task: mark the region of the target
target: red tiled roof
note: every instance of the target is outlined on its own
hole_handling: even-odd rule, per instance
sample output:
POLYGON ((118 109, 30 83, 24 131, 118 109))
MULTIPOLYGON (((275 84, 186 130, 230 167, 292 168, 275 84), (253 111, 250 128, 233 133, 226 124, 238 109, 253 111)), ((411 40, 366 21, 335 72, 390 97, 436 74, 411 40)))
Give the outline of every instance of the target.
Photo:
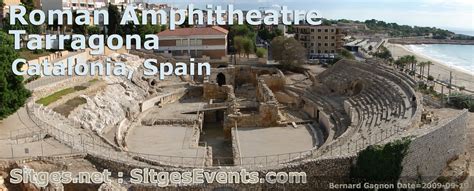
POLYGON ((176 29, 172 31, 168 29, 159 33, 158 32, 158 36, 182 36, 201 35, 219 35, 228 34, 228 30, 218 26, 215 26, 211 27, 206 27, 198 28, 200 27, 194 28, 176 28, 176 29))

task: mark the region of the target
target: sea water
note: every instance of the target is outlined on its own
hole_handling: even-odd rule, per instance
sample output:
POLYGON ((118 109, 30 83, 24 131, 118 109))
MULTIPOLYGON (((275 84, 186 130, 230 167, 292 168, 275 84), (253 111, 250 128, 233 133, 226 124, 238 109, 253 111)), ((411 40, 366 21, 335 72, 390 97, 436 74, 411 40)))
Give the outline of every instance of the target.
POLYGON ((453 68, 461 70, 474 75, 474 45, 465 45, 443 44, 424 44, 420 45, 407 45, 406 47, 412 51, 416 53, 424 56, 433 60, 441 63, 453 68))

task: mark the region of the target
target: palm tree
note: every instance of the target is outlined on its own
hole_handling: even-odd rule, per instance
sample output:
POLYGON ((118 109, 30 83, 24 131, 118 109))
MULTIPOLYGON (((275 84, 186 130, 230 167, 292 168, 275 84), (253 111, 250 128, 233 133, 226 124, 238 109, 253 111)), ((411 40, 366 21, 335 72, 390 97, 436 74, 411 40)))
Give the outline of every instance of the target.
POLYGON ((427 64, 427 62, 420 62, 421 63, 418 63, 419 68, 420 66, 420 75, 422 79, 424 76, 424 69, 427 64))
POLYGON ((422 69, 424 62, 420 62, 416 65, 419 67, 419 72, 420 72, 419 74, 421 77, 422 73, 422 69))
POLYGON ((430 66, 434 64, 430 61, 427 61, 426 64, 428 66, 427 73, 427 77, 431 76, 430 75, 430 66))

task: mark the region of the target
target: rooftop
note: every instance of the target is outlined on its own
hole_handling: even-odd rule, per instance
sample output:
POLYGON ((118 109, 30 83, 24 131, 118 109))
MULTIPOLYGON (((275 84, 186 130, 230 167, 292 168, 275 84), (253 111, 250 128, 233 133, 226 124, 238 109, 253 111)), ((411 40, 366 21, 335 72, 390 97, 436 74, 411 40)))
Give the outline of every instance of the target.
POLYGON ((228 30, 218 26, 212 26, 214 27, 196 28, 178 28, 172 31, 168 29, 159 33, 158 32, 158 36, 184 36, 203 35, 226 35, 228 34, 228 30))

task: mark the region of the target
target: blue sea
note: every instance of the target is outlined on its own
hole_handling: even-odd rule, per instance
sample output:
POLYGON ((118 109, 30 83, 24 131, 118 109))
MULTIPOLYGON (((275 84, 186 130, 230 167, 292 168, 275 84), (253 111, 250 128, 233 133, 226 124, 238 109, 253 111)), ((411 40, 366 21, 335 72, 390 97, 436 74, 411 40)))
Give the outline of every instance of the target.
POLYGON ((422 55, 431 59, 449 66, 466 72, 474 75, 474 45, 463 45, 441 44, 425 44, 421 45, 407 45, 406 47, 418 54, 422 55))

